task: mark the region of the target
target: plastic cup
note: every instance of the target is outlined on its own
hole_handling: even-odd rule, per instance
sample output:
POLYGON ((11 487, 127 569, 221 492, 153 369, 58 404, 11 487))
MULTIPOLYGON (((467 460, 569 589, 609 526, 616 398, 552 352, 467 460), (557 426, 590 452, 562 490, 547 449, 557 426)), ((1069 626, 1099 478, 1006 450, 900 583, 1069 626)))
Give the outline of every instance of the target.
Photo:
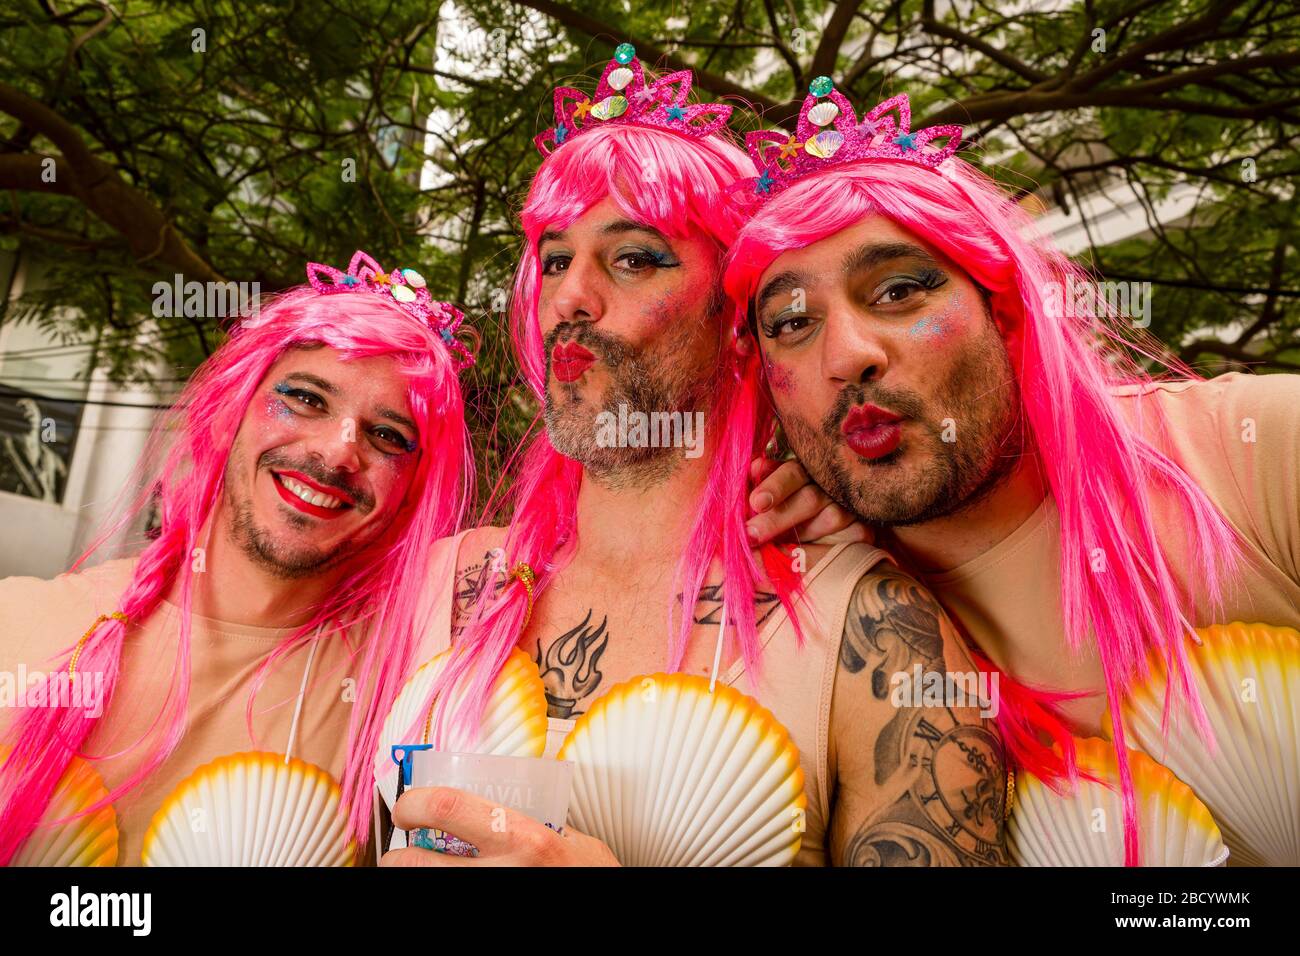
MULTIPOLYGON (((528 816, 557 831, 562 831, 570 802, 573 762, 554 759, 421 750, 410 751, 411 770, 408 788, 443 786, 460 789, 497 805, 528 816)), ((476 849, 466 842, 435 828, 411 831, 408 835, 408 845, 461 855, 476 855, 476 849)))

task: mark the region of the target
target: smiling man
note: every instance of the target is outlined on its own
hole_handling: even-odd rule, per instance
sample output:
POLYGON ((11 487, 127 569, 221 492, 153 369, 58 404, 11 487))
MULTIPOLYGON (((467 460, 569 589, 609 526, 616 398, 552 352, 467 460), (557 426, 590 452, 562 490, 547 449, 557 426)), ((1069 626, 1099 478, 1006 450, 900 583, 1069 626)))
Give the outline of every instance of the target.
POLYGON ((108 755, 93 764, 106 783, 118 822, 117 863, 138 866, 150 820, 189 775, 215 759, 255 749, 301 758, 340 782, 351 835, 363 848, 369 836, 370 755, 420 631, 419 581, 433 540, 456 530, 469 494, 470 459, 457 373, 468 357, 454 337, 460 313, 430 299, 414 271, 390 274, 359 252, 346 273, 313 264, 307 286, 290 291, 239 327, 198 371, 159 426, 138 474, 141 490, 126 507, 127 516, 65 574, 51 581, 15 577, 0 582, 0 669, 36 674, 31 687, 44 691, 74 677, 103 689, 97 712, 82 701, 28 693, 21 708, 0 708, 0 731, 13 751, 0 770, 0 863, 36 860, 52 831, 33 828, 75 752, 108 755), (137 555, 80 568, 115 531, 135 531, 154 507, 161 525, 137 555))

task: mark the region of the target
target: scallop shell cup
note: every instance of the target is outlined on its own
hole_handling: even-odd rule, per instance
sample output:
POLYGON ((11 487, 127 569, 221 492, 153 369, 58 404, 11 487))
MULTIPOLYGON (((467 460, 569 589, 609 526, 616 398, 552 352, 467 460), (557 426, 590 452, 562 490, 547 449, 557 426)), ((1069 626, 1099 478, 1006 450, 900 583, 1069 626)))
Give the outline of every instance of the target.
MULTIPOLYGON (((1018 780, 1014 808, 1007 826, 1008 849, 1016 865, 1028 867, 1064 866, 1073 867, 1124 866, 1124 819, 1117 759, 1111 743, 1095 738, 1075 740, 1078 765, 1094 773, 1102 782, 1079 779, 1072 793, 1060 795, 1037 778, 1024 773, 1018 780)), ((1142 752, 1128 752, 1137 800, 1140 859, 1143 866, 1223 866, 1229 853, 1211 813, 1186 784, 1142 752)))
POLYGON ((631 679, 610 689, 575 723, 557 756, 575 762, 568 821, 575 829, 604 841, 624 866, 789 866, 799 851, 806 807, 803 776, 797 751, 786 729, 754 699, 723 685, 710 692, 707 679, 692 675, 659 673, 631 679))
POLYGON ((1168 737, 1161 733, 1166 684, 1162 660, 1152 657, 1152 677, 1143 685, 1135 687, 1122 711, 1129 743, 1145 751, 1187 783, 1212 812, 1232 853, 1232 865, 1300 865, 1300 632, 1291 628, 1241 622, 1198 629, 1203 645, 1187 644, 1188 660, 1214 734, 1217 752, 1211 752, 1180 701, 1171 712, 1168 737))
POLYGON ((142 862, 147 866, 228 866, 261 867, 284 866, 320 867, 353 865, 355 849, 343 811, 340 786, 329 773, 314 765, 295 758, 286 763, 283 754, 248 752, 221 757, 201 767, 181 783, 153 817, 143 841, 142 862))
MULTIPOLYGON (((547 709, 544 687, 536 666, 526 652, 516 648, 509 657, 487 702, 477 740, 454 742, 443 749, 452 751, 526 757, 543 757, 547 738, 547 709)), ((379 749, 375 759, 376 782, 387 806, 391 809, 396 798, 396 768, 391 757, 391 747, 396 744, 420 742, 403 738, 414 723, 422 728, 428 713, 426 701, 432 685, 451 657, 449 649, 429 660, 415 672, 399 694, 381 732, 379 749)), ((458 702, 464 702, 463 686, 455 691, 458 702)))
MULTIPOLYGON (((11 860, 10 865, 18 867, 114 867, 118 859, 119 841, 116 812, 111 803, 88 815, 51 826, 47 825, 92 805, 107 796, 108 792, 101 776, 88 761, 74 756, 56 786, 52 798, 36 828, 11 860)), ((10 748, 0 746, 0 765, 9 756, 10 748)))

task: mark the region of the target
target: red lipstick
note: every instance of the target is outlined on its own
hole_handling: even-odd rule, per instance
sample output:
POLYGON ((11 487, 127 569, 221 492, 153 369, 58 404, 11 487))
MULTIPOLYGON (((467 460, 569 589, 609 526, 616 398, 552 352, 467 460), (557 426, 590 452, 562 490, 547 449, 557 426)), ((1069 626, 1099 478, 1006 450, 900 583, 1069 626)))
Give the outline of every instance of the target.
POLYGON ((867 459, 877 459, 894 451, 902 440, 902 417, 873 405, 868 404, 850 409, 841 429, 849 448, 858 456, 867 459))
POLYGON ((577 380, 595 361, 595 355, 584 347, 575 342, 568 342, 556 346, 552 353, 552 370, 559 381, 567 383, 577 380))
POLYGON ((297 472, 285 471, 272 473, 273 483, 278 493, 285 502, 297 510, 314 517, 329 520, 336 519, 355 506, 355 498, 336 488, 327 488, 297 472), (336 498, 341 502, 340 506, 332 508, 322 507, 306 501, 289 489, 284 482, 286 478, 313 491, 336 498))

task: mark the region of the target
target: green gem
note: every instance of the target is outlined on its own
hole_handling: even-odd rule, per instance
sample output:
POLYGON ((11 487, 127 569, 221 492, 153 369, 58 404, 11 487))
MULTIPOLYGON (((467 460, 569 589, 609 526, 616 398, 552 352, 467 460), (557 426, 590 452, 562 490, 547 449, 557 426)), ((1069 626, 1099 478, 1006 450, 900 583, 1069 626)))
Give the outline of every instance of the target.
POLYGON ((614 57, 620 64, 627 65, 635 56, 635 47, 629 43, 624 42, 617 46, 614 52, 614 57))
POLYGON ((814 95, 820 97, 828 95, 834 88, 832 80, 826 76, 819 76, 813 80, 810 86, 810 92, 814 95))

